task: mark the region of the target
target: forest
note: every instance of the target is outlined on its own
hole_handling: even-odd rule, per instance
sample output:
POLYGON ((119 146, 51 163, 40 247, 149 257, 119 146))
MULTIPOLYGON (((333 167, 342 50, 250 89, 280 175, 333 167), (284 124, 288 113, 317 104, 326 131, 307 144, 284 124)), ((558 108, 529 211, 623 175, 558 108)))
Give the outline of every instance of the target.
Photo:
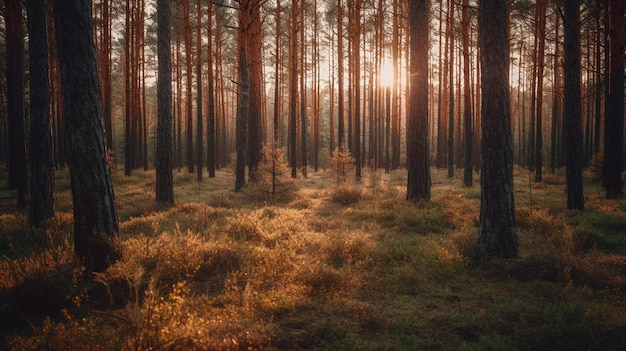
POLYGON ((425 350, 614 350, 626 344, 626 202, 624 198, 624 64, 626 3, 620 0, 204 0, 3 0, 0 5, 0 272, 0 349, 19 350, 425 350))

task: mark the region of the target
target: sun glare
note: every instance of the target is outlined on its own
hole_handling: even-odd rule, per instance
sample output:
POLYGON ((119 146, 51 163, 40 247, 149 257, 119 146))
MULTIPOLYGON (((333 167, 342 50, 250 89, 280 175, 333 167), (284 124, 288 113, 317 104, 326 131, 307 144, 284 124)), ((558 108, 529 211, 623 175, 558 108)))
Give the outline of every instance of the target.
POLYGON ((393 66, 391 62, 387 60, 385 60, 385 61, 380 69, 379 77, 380 85, 384 87, 389 87, 393 84, 394 78, 394 73, 393 66))

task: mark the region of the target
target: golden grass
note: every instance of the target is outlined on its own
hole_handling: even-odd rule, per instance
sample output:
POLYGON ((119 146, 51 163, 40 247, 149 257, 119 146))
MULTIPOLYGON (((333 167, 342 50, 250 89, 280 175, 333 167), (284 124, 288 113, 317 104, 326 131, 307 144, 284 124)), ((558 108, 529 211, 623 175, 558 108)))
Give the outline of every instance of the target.
MULTIPOLYGON (((460 175, 448 179, 445 170, 433 170, 432 202, 414 204, 404 201, 405 171, 365 172, 361 184, 348 181, 340 191, 331 172, 318 172, 297 180, 298 188, 290 202, 268 205, 249 192, 233 193, 233 171, 224 169, 198 183, 194 174, 175 171, 175 207, 161 210, 153 200, 154 172, 135 171, 129 178, 116 171, 114 181, 120 224, 122 259, 106 271, 89 280, 73 262, 70 211, 58 213, 43 233, 27 229, 24 214, 5 210, 0 216, 2 258, 0 266, 2 313, 18 322, 0 325, 8 340, 1 346, 16 350, 63 349, 308 350, 455 349, 610 349, 626 343, 626 304, 621 297, 626 289, 626 262, 621 251, 620 228, 626 208, 620 200, 609 201, 593 192, 587 195, 589 212, 567 212, 561 176, 548 177, 540 186, 533 184, 527 171, 515 169, 516 211, 520 249, 519 260, 485 262, 477 243, 480 187, 464 188, 460 175)), ((71 208, 67 186, 61 187, 57 208, 71 208)))

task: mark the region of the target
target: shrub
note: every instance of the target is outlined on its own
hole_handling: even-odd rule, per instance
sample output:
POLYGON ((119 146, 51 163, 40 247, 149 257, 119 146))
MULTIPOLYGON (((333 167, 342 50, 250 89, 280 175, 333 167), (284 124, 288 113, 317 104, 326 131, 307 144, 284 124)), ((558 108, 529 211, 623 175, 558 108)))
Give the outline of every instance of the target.
POLYGON ((336 185, 333 190, 331 197, 333 201, 342 205, 348 205, 359 202, 361 198, 362 194, 361 189, 349 183, 344 182, 336 185))
POLYGON ((354 164, 355 160, 351 155, 350 151, 344 150, 337 147, 333 152, 331 160, 331 165, 336 177, 336 183, 339 184, 346 182, 350 173, 354 170, 354 164))
POLYGON ((296 188, 294 180, 291 176, 291 170, 285 159, 286 148, 279 146, 275 143, 264 144, 261 151, 262 155, 262 161, 260 162, 253 178, 254 193, 261 198, 272 201, 282 198, 288 197, 293 194, 296 188))

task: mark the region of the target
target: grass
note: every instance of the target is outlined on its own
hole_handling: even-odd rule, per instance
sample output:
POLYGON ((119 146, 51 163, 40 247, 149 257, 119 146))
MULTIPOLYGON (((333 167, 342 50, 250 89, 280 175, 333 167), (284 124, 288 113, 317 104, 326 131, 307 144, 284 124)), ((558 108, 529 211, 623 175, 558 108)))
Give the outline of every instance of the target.
POLYGON ((626 206, 623 200, 603 200, 593 181, 586 185, 587 211, 566 211, 562 175, 550 175, 543 184, 532 184, 527 171, 515 169, 517 231, 520 244, 520 259, 485 262, 476 243, 480 198, 478 181, 472 188, 462 187, 462 178, 446 178, 446 171, 433 170, 432 202, 413 204, 404 201, 405 172, 365 172, 362 183, 337 186, 332 172, 313 173, 297 182, 297 191, 290 198, 268 204, 249 190, 234 194, 232 171, 224 170, 198 184, 194 174, 175 172, 175 207, 162 210, 154 201, 154 171, 134 171, 131 177, 113 173, 123 258, 107 270, 88 280, 73 258, 71 200, 67 171, 57 171, 57 213, 42 231, 28 228, 25 215, 3 199, 0 215, 0 315, 1 349, 26 350, 100 349, 105 350, 183 349, 190 350, 592 350, 618 349, 626 343, 626 304, 622 297, 626 290, 626 206))

